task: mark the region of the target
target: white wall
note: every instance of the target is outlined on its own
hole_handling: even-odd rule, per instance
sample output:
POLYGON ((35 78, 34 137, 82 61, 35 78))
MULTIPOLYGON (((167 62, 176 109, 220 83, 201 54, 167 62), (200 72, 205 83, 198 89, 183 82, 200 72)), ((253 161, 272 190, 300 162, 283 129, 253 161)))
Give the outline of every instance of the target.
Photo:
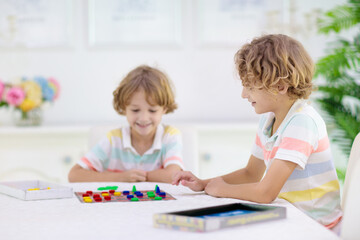
MULTIPOLYGON (((107 47, 99 48, 89 47, 87 40, 87 0, 74 1, 74 16, 73 20, 74 34, 73 47, 66 49, 20 49, 16 50, 0 49, 0 78, 6 80, 20 76, 32 76, 36 75, 53 76, 61 83, 62 91, 59 100, 45 112, 45 124, 97 123, 112 122, 125 120, 116 114, 112 107, 112 93, 122 77, 130 70, 140 64, 147 64, 158 67, 166 72, 175 84, 179 109, 173 114, 165 117, 165 120, 186 122, 191 121, 230 122, 241 121, 256 121, 257 117, 252 108, 246 100, 241 99, 241 84, 236 76, 234 68, 233 57, 236 51, 243 42, 239 42, 238 46, 222 47, 207 47, 199 46, 195 43, 194 32, 194 5, 192 1, 188 0, 183 1, 183 42, 181 46, 164 48, 158 47, 107 47)), ((317 37, 311 33, 308 37, 300 32, 305 24, 300 22, 298 31, 293 35, 303 42, 305 46, 315 60, 322 56, 327 37, 317 37)), ((305 0, 296 2, 300 13, 309 11, 314 8, 330 8, 336 3, 342 3, 342 0, 322 0, 316 1, 305 0)), ((10 116, 9 112, 2 110, 0 116, 1 122, 10 122, 10 116)), ((233 31, 247 31, 246 26, 240 26, 233 31)), ((289 4, 289 0, 284 0, 284 5, 289 4)), ((270 0, 264 2, 270 4, 270 0)))

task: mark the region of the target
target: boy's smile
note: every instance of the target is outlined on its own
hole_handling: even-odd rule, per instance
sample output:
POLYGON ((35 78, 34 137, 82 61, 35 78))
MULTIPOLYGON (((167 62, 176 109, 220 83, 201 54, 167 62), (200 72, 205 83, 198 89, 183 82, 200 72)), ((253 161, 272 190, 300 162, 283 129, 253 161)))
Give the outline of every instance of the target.
POLYGON ((166 112, 165 108, 147 101, 147 97, 143 89, 141 89, 133 93, 130 99, 129 103, 126 107, 125 112, 126 117, 131 129, 131 135, 136 138, 139 137, 143 139, 153 139, 156 132, 157 126, 161 123, 162 115, 166 112))

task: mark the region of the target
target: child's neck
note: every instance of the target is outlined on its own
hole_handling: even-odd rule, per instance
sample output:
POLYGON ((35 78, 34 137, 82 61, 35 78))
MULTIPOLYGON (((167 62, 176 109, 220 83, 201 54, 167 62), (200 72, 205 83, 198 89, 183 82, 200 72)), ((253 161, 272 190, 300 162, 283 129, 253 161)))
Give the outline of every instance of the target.
POLYGON ((276 132, 285 118, 290 109, 296 100, 289 100, 287 101, 283 101, 281 105, 281 107, 279 107, 275 113, 275 120, 272 127, 271 136, 276 132))
POLYGON ((131 144, 137 152, 138 154, 142 156, 146 151, 150 149, 153 144, 153 143, 155 136, 155 132, 146 136, 142 136, 138 134, 131 132, 131 144))

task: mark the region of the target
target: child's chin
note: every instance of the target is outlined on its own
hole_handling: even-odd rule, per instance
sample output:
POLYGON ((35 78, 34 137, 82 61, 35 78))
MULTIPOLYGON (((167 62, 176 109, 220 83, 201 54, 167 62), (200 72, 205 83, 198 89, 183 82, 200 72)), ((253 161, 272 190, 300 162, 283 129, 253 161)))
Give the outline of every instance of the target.
POLYGON ((137 131, 139 135, 144 135, 144 136, 148 135, 152 132, 152 128, 149 126, 150 127, 143 128, 137 127, 137 131))

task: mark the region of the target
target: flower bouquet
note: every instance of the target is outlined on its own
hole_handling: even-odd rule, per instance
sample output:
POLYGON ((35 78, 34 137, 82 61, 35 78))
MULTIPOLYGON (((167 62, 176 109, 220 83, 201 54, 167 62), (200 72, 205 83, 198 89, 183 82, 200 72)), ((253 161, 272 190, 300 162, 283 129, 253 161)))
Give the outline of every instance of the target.
POLYGON ((6 106, 14 108, 14 116, 15 124, 23 126, 28 125, 40 125, 42 121, 41 108, 44 103, 50 103, 57 99, 59 95, 60 87, 57 81, 53 77, 47 78, 39 76, 30 79, 28 78, 23 78, 16 83, 9 84, 4 82, 0 80, 0 107, 6 106))

